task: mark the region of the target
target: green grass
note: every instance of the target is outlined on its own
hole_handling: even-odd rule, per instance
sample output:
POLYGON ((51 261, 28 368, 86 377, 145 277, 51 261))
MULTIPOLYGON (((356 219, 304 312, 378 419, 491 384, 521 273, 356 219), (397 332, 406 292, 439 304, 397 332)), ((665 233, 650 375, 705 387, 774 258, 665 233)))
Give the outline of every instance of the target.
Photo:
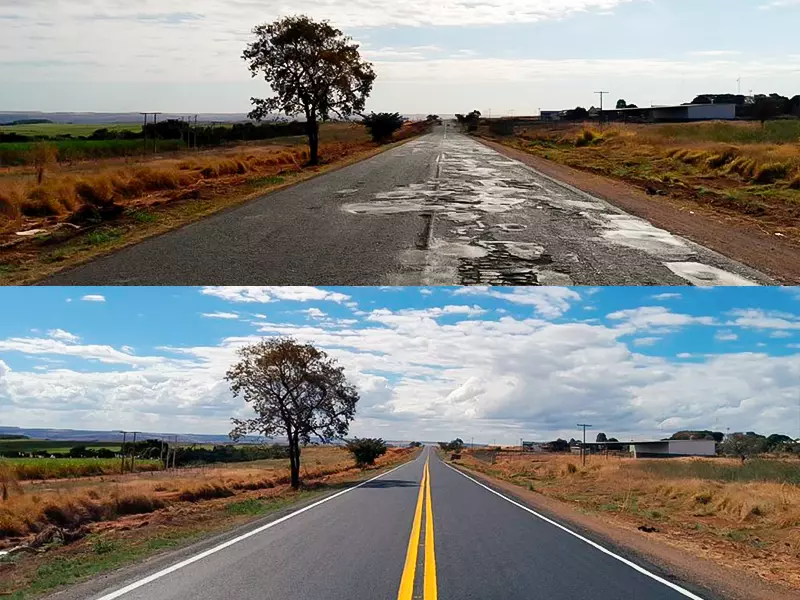
MULTIPOLYGON (((143 140, 58 140, 46 142, 57 148, 58 162, 64 162, 128 156, 138 156, 143 154, 143 140)), ((32 150, 35 142, 0 143, 0 166, 15 166, 33 164, 32 150)), ((185 149, 185 146, 181 140, 159 140, 158 145, 158 153, 175 151, 185 149)), ((151 144, 148 152, 152 152, 151 144)))
POLYGON ((151 223, 157 221, 157 216, 154 214, 145 210, 139 210, 132 213, 131 216, 136 222, 141 223, 151 223))
POLYGON ((100 245, 112 242, 120 238, 122 234, 118 229, 110 228, 108 229, 102 229, 88 233, 86 238, 88 243, 91 245, 100 245))
POLYGON ((673 461, 659 460, 645 461, 635 464, 633 468, 639 469, 661 477, 672 478, 693 478, 726 482, 741 482, 756 481, 773 482, 800 485, 800 463, 794 462, 764 459, 751 459, 740 465, 720 462, 712 460, 686 461, 673 461))
MULTIPOLYGON (((90 476, 119 473, 121 465, 120 459, 80 458, 4 458, 3 460, 13 467, 19 479, 24 480, 55 479, 90 476)), ((149 471, 161 469, 161 463, 157 460, 141 459, 136 461, 136 471, 149 471)))
POLYGON ((70 135, 75 137, 91 135, 96 130, 105 128, 111 131, 129 131, 140 132, 142 127, 142 123, 137 123, 85 124, 41 123, 37 124, 9 125, 0 126, 0 132, 7 133, 14 133, 27 136, 47 136, 70 135))
POLYGON ((284 177, 280 176, 267 176, 263 177, 258 177, 247 180, 247 185, 254 187, 260 187, 270 185, 276 185, 284 182, 284 177))
POLYGON ((108 442, 89 442, 62 440, 48 440, 23 439, 19 440, 0 440, 0 453, 7 451, 14 452, 30 452, 46 450, 51 452, 64 453, 68 452, 72 447, 79 446, 85 446, 92 449, 98 449, 105 448, 114 451, 119 451, 121 447, 120 443, 108 442))
POLYGON ((766 122, 763 129, 759 123, 736 123, 712 122, 685 124, 652 125, 652 133, 679 141, 711 141, 735 144, 777 143, 800 143, 800 120, 776 120, 766 122))

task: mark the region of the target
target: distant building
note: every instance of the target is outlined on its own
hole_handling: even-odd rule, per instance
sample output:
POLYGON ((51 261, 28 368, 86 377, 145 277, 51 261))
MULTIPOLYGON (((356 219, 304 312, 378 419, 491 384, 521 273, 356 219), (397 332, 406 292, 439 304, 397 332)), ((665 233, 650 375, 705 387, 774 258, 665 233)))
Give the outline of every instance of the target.
POLYGON ((542 444, 540 443, 529 441, 522 441, 522 452, 543 452, 542 444))
POLYGON ((683 456, 716 456, 716 442, 712 439, 710 440, 702 439, 700 440, 667 440, 636 442, 630 442, 629 444, 631 455, 635 458, 682 457, 683 456))
POLYGON ((561 110, 544 110, 540 112, 540 119, 543 121, 559 121, 563 118, 565 111, 561 110))
POLYGON ((736 119, 736 104, 692 104, 668 106, 656 106, 641 108, 607 109, 602 111, 602 119, 616 121, 662 122, 679 122, 713 120, 731 120, 736 119))

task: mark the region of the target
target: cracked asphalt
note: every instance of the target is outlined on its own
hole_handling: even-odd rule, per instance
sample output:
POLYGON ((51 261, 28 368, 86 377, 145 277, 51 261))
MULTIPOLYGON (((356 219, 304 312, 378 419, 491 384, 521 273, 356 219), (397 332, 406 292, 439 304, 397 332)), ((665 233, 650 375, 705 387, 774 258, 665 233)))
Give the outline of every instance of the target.
POLYGON ((41 283, 52 285, 323 285, 742 285, 775 284, 766 275, 631 215, 602 200, 550 178, 456 131, 453 126, 440 126, 434 132, 369 159, 260 198, 51 277, 41 283))

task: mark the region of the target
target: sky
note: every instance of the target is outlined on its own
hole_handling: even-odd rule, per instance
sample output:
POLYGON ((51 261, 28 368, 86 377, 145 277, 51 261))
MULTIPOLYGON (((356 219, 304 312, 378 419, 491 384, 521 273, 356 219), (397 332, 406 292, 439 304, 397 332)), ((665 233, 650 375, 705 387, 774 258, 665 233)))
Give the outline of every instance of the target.
POLYGON ((661 438, 681 429, 746 430, 800 437, 800 288, 314 288, 310 287, 100 288, 0 288, 0 313, 14 316, 0 320, 0 425, 9 426, 227 434, 231 418, 249 415, 249 407, 232 395, 224 376, 242 345, 273 336, 290 336, 322 347, 343 366, 361 396, 350 434, 396 440, 440 441, 459 437, 479 443, 513 443, 577 437, 577 422, 621 439, 661 438))
POLYGON ((800 49, 796 43, 800 0, 437 0, 194 0, 0 0, 0 110, 92 111, 247 112, 250 96, 269 96, 266 82, 251 78, 241 55, 254 25, 301 12, 331 22, 360 43, 363 56, 374 63, 378 77, 367 110, 449 114, 477 109, 487 114, 535 114, 540 109, 557 109, 598 104, 597 91, 608 91, 607 103, 622 98, 640 106, 687 102, 699 93, 776 93, 792 96, 800 92, 800 49))

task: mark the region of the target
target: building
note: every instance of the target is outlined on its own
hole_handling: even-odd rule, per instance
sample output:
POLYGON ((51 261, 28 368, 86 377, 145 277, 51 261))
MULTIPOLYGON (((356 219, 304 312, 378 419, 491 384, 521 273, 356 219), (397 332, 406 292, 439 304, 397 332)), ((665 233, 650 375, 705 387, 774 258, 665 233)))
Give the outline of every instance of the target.
POLYGON ((655 106, 644 108, 609 109, 602 111, 602 119, 612 121, 663 122, 681 122, 711 120, 732 120, 736 118, 736 104, 691 104, 668 106, 655 106))
POLYGON ((716 456, 716 442, 713 440, 701 439, 699 440, 668 440, 633 442, 629 443, 631 455, 635 458, 683 457, 684 456, 716 456))
POLYGON ((540 120, 545 121, 559 121, 563 119, 564 113, 567 111, 561 110, 541 110, 540 113, 540 120))

